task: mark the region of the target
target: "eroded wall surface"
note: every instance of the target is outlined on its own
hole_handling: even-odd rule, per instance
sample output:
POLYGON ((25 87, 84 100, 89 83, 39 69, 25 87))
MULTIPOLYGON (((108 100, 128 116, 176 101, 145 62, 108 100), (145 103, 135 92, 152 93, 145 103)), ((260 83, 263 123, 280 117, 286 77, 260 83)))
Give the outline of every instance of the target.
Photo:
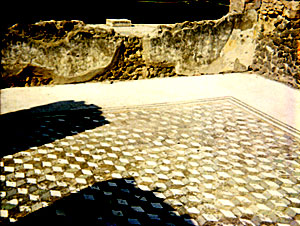
POLYGON ((177 74, 190 75, 194 75, 212 73, 239 72, 248 70, 248 67, 251 65, 256 45, 255 40, 257 32, 256 21, 257 23, 257 14, 255 10, 251 10, 244 14, 230 14, 218 20, 212 21, 188 22, 171 26, 162 26, 154 34, 144 39, 144 57, 147 63, 154 64, 156 63, 174 65, 177 74))
MULTIPOLYGON (((58 83, 68 83, 84 81, 87 79, 78 80, 79 78, 90 77, 94 76, 110 64, 119 46, 118 38, 112 29, 108 30, 87 27, 83 22, 77 21, 51 21, 49 22, 43 22, 23 27, 17 25, 11 28, 2 42, 2 58, 1 63, 3 68, 2 77, 9 82, 15 82, 14 77, 18 77, 20 81, 25 79, 27 83, 34 77, 42 82, 46 83, 52 81, 58 83)), ((31 85, 35 85, 35 81, 31 81, 31 85)))

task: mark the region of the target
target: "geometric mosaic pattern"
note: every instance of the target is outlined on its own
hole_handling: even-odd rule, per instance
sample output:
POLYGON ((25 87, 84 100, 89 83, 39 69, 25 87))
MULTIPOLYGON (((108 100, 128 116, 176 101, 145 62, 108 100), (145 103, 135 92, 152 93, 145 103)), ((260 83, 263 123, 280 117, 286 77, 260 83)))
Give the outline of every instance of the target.
POLYGON ((0 192, 1 200, 0 223, 33 221, 57 219, 61 222, 89 222, 89 224, 118 225, 148 225, 152 223, 169 225, 300 225, 300 145, 299 132, 263 114, 233 98, 227 97, 184 103, 155 105, 103 110, 102 114, 97 110, 93 110, 87 115, 81 114, 82 120, 72 121, 71 132, 64 136, 55 135, 55 131, 60 131, 62 127, 66 128, 65 122, 72 118, 73 113, 68 115, 62 113, 40 118, 41 132, 30 136, 33 140, 42 133, 47 137, 56 136, 56 138, 18 152, 20 145, 12 148, 15 152, 1 158, 0 192), (89 128, 76 131, 76 124, 82 127, 90 121, 89 128), (97 124, 90 123, 99 120, 103 122, 104 117, 107 123, 97 124))

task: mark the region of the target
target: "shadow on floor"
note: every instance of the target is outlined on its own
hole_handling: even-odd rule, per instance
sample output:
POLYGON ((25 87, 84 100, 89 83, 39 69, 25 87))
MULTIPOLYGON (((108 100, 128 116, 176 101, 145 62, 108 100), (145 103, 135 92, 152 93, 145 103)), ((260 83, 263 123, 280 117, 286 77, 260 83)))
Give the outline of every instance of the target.
POLYGON ((118 225, 149 225, 153 224, 158 225, 192 225, 190 215, 184 215, 180 216, 173 213, 174 209, 169 205, 163 202, 163 199, 156 197, 152 191, 143 191, 137 187, 133 178, 117 179, 96 183, 92 186, 70 195, 45 208, 43 208, 20 219, 14 224, 19 225, 70 225, 103 225, 107 226, 118 225))
POLYGON ((0 157, 13 154, 37 146, 52 142, 59 139, 82 132, 86 130, 95 128, 109 123, 102 115, 101 108, 95 105, 88 105, 81 101, 78 102, 70 100, 71 101, 62 101, 40 106, 25 110, 0 115, 0 123, 2 132, 0 157))

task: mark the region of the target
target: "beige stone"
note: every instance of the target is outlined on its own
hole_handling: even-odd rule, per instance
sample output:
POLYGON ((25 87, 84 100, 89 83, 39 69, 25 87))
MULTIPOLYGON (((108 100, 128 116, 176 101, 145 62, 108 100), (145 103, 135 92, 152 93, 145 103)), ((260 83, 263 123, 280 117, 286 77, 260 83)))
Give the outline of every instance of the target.
POLYGON ((133 26, 131 24, 131 20, 125 19, 106 19, 106 25, 113 27, 129 27, 133 26))
POLYGON ((300 2, 298 1, 290 1, 284 0, 283 3, 285 7, 284 8, 283 15, 289 18, 294 19, 300 18, 300 2))
POLYGON ((229 12, 234 13, 234 12, 237 13, 243 13, 245 6, 245 0, 230 0, 230 3, 229 12))

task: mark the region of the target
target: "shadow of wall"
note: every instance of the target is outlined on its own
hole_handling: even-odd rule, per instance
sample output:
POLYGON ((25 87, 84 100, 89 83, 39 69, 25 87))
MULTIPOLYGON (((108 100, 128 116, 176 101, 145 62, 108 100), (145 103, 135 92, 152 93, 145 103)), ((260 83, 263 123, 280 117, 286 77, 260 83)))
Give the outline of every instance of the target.
POLYGON ((127 225, 191 225, 191 219, 189 215, 176 215, 173 208, 155 195, 156 191, 144 191, 138 188, 133 178, 126 178, 122 179, 117 179, 96 183, 92 186, 70 195, 45 208, 43 208, 20 219, 15 225, 53 225, 57 224, 66 225, 127 225))
POLYGON ((2 145, 0 155, 1 157, 29 149, 29 148, 53 142, 53 141, 82 132, 86 130, 95 128, 109 123, 102 115, 101 108, 95 105, 86 105, 83 100, 78 102, 71 100, 69 101, 62 101, 49 104, 15 112, 0 115, 0 121, 2 133, 2 145))

